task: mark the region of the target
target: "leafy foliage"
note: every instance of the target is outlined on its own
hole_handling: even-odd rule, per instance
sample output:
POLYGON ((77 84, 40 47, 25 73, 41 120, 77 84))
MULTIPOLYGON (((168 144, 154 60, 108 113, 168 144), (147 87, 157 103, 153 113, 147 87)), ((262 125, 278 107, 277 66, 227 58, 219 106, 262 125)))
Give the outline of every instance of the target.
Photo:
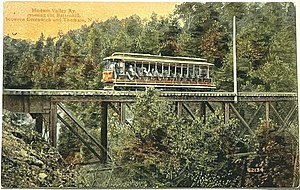
POLYGON ((82 171, 94 174, 84 178, 93 184, 85 183, 86 186, 112 188, 138 188, 145 187, 149 188, 184 187, 287 187, 292 185, 295 162, 295 148, 296 142, 288 138, 288 134, 278 134, 274 128, 279 128, 272 123, 267 125, 263 120, 255 132, 255 136, 237 137, 238 127, 236 120, 231 120, 225 124, 223 116, 219 111, 209 116, 205 123, 201 118, 191 119, 174 115, 174 107, 172 103, 160 99, 158 90, 149 89, 137 98, 137 102, 131 107, 133 116, 131 126, 125 125, 115 122, 118 116, 113 116, 110 122, 109 132, 111 153, 113 158, 112 163, 105 166, 97 165, 91 168, 87 167, 82 171), (251 168, 260 168, 259 173, 251 173, 251 168))
POLYGON ((294 166, 293 149, 292 145, 295 143, 291 137, 290 139, 288 134, 280 134, 273 128, 279 128, 273 124, 267 124, 266 122, 262 122, 256 131, 257 135, 256 143, 256 148, 259 154, 258 155, 249 157, 247 164, 248 168, 260 168, 264 172, 260 172, 254 175, 249 173, 246 178, 246 182, 248 186, 257 187, 291 187, 294 179, 293 177, 294 173, 294 166))
MULTIPOLYGON (((235 135, 235 126, 234 122, 224 124, 224 119, 220 114, 212 115, 205 124, 202 119, 190 120, 176 116, 171 102, 162 101, 157 91, 150 89, 138 97, 136 102, 132 107, 132 111, 134 118, 131 129, 126 126, 119 127, 120 131, 114 131, 118 134, 113 133, 111 148, 117 169, 112 168, 111 178, 116 181, 97 185, 105 187, 116 187, 121 188, 128 187, 205 187, 236 186, 239 180, 239 163, 234 163, 234 159, 226 158, 227 153, 228 155, 241 150, 234 147, 240 141, 235 135), (113 140, 118 137, 118 142, 126 142, 123 146, 113 140)), ((100 177, 102 182, 105 178, 100 177)), ((102 174, 99 171, 98 176, 102 174)), ((105 177, 105 172, 102 173, 105 177)))

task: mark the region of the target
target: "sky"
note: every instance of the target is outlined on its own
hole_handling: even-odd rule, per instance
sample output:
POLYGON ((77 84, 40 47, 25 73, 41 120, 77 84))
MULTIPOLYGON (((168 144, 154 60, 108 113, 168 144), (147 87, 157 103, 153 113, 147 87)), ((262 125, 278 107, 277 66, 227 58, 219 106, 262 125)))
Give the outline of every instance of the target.
POLYGON ((94 21, 104 21, 116 15, 120 20, 135 14, 139 15, 142 19, 150 17, 153 12, 154 12, 162 16, 167 16, 173 12, 177 3, 173 2, 23 2, 12 1, 10 2, 4 2, 4 34, 14 38, 29 39, 34 41, 37 40, 42 32, 46 37, 50 36, 55 37, 60 30, 64 33, 72 29, 77 29, 85 24, 89 25, 94 21))

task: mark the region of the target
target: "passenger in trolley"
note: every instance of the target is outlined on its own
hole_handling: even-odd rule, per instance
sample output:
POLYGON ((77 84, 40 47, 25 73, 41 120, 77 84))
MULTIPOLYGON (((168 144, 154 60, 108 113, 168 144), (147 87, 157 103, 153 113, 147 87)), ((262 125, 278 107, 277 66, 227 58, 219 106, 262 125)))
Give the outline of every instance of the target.
POLYGON ((128 79, 133 80, 136 76, 136 78, 140 78, 138 74, 137 74, 133 68, 132 64, 131 66, 130 64, 128 71, 129 72, 126 72, 127 77, 128 75, 128 79))

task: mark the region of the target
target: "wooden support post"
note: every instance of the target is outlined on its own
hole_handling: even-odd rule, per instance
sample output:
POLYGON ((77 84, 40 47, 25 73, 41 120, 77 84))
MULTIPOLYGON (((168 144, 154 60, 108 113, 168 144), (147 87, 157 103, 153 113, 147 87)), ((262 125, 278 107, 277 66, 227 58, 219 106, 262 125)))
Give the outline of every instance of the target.
POLYGON ((294 164, 293 171, 294 169, 293 176, 293 182, 292 187, 296 187, 298 186, 299 188, 299 179, 297 180, 298 175, 299 177, 299 168, 297 171, 297 164, 299 161, 299 153, 297 152, 294 160, 294 164))
POLYGON ((35 120, 36 118, 36 131, 41 134, 42 134, 43 126, 43 117, 41 113, 39 113, 37 114, 35 120))
POLYGON ((50 103, 50 107, 49 124, 49 137, 51 145, 55 147, 57 146, 57 104, 56 102, 52 102, 50 103))
POLYGON ((200 105, 200 116, 203 120, 205 124, 206 122, 206 102, 201 102, 200 105))
POLYGON ((125 122, 126 118, 126 104, 124 103, 120 103, 120 122, 123 123, 125 122))
MULTIPOLYGON (((106 102, 102 102, 101 105, 101 145, 106 151, 108 146, 107 137, 107 132, 108 116, 108 103, 106 102)), ((107 160, 107 152, 102 150, 101 152, 102 162, 106 162, 107 160)))
POLYGON ((230 116, 230 112, 229 103, 224 103, 224 122, 227 123, 228 123, 230 116))
POLYGON ((43 115, 40 113, 32 113, 31 115, 34 120, 35 118, 35 129, 38 133, 42 134, 43 124, 43 115))
POLYGON ((270 125, 270 102, 266 102, 265 105, 266 110, 265 114, 265 118, 268 129, 270 125))
MULTIPOLYGON (((115 107, 115 105, 111 103, 109 104, 110 108, 112 108, 119 116, 119 121, 123 123, 127 124, 131 127, 132 127, 131 123, 126 119, 126 117, 125 113, 123 114, 125 115, 121 116, 121 104, 120 102, 118 107, 115 107), (123 122, 121 118, 123 117, 123 122)), ((129 104, 123 103, 122 102, 122 106, 124 106, 123 108, 124 112, 125 112, 126 106, 127 105, 129 104)))
POLYGON ((182 102, 177 102, 176 104, 176 108, 177 114, 179 117, 182 116, 182 102))

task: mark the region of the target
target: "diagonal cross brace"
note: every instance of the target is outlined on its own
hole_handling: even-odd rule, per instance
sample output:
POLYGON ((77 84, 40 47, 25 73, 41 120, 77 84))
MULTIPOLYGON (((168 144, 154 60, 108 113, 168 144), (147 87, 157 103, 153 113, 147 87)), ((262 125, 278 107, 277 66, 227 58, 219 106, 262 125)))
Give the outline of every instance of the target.
MULTIPOLYGON (((108 154, 108 151, 99 143, 97 141, 94 137, 90 135, 82 125, 84 125, 79 121, 78 121, 74 115, 64 106, 60 103, 59 102, 58 107, 63 111, 64 111, 69 118, 84 132, 96 145, 98 147, 103 151, 107 152, 108 154)), ((109 154, 108 157, 110 158, 109 154)))
POLYGON ((282 123, 283 125, 285 122, 275 108, 271 103, 270 105, 275 114, 279 119, 282 123))
POLYGON ((233 103, 229 103, 230 106, 233 111, 238 118, 242 123, 250 132, 254 137, 255 135, 255 133, 254 132, 243 118, 235 108, 232 104, 233 103))
POLYGON ((189 108, 186 104, 182 103, 182 104, 185 109, 194 120, 196 117, 189 108))
POLYGON ((89 144, 71 125, 69 125, 68 122, 64 119, 58 114, 57 115, 58 118, 61 122, 62 120, 62 122, 72 133, 76 135, 85 146, 100 160, 102 160, 101 154, 100 156, 89 144))
POLYGON ((211 112, 215 113, 215 109, 211 106, 209 102, 206 102, 207 107, 211 110, 211 112))
MULTIPOLYGON (((262 103, 261 103, 257 110, 255 112, 251 117, 248 123, 249 128, 251 124, 252 123, 256 116, 259 112, 263 105, 262 103)), ((243 130, 239 135, 239 137, 242 137, 243 135, 246 131, 245 127, 243 130)))
POLYGON ((282 131, 287 125, 288 127, 288 123, 290 123, 290 120, 292 116, 293 116, 296 111, 297 107, 298 107, 297 104, 294 104, 294 105, 291 109, 288 114, 285 118, 283 122, 283 125, 278 129, 278 133, 282 131))

